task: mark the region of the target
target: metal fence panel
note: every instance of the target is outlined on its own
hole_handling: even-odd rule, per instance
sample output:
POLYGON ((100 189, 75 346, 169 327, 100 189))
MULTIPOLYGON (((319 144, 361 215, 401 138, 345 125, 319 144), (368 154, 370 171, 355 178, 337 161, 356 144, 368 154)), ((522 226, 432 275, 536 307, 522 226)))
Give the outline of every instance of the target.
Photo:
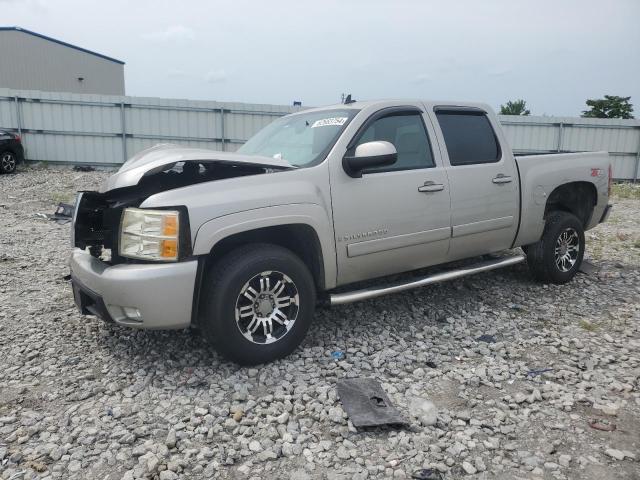
POLYGON ((554 125, 540 125, 512 124, 503 122, 503 127, 506 137, 508 138, 513 149, 532 153, 554 151, 557 149, 559 131, 554 125))
POLYGON ((120 139, 116 137, 99 137, 85 136, 81 138, 74 136, 43 133, 35 134, 26 132, 23 136, 24 145, 28 145, 28 158, 43 158, 50 162, 69 163, 69 157, 76 160, 72 163, 103 164, 108 165, 113 163, 113 158, 122 158, 122 145, 120 139))
POLYGON ((573 126, 573 127, 565 129, 565 134, 563 148, 571 150, 606 150, 611 152, 615 152, 633 154, 637 153, 639 137, 639 129, 606 128, 573 126))
POLYGON ((135 104, 125 107, 127 132, 134 135, 155 135, 171 137, 178 137, 215 138, 220 136, 219 119, 219 113, 206 110, 193 110, 165 108, 151 108, 135 104))
MULTIPOLYGON (((139 97, 14 90, 0 88, 0 128, 22 132, 28 160, 76 164, 117 165, 141 150, 159 143, 176 143, 194 147, 230 151, 234 151, 256 132, 280 116, 299 110, 291 106, 139 97)), ((640 120, 600 119, 560 117, 500 116, 506 136, 516 154, 604 150, 611 152, 614 176, 619 179, 637 179, 640 162, 640 120)))
POLYGON ((607 151, 611 154, 614 179, 637 180, 640 167, 640 120, 582 118, 560 117, 508 116, 500 114, 499 118, 504 128, 506 136, 516 153, 527 154, 558 152, 607 151))
POLYGON ((25 127, 31 130, 44 130, 65 132, 98 133, 120 133, 120 116, 118 111, 110 106, 74 103, 51 103, 40 101, 25 101, 20 102, 22 120, 25 127))
POLYGON ((638 160, 626 155, 613 154, 611 157, 611 161, 614 178, 620 180, 631 180, 638 179, 638 160))
POLYGON ((12 128, 18 124, 16 116, 15 101, 12 97, 0 97, 0 126, 4 126, 4 128, 12 128))
POLYGON ((102 165, 117 165, 144 148, 160 143, 176 143, 195 147, 234 151, 258 130, 277 117, 300 109, 278 105, 247 104, 160 98, 73 94, 69 93, 12 90, 0 88, 0 127, 22 133, 28 160, 67 163, 84 163, 102 165))
POLYGON ((76 136, 43 133, 35 134, 26 132, 23 136, 23 143, 28 146, 28 159, 45 159, 49 162, 69 163, 69 158, 73 158, 75 163, 80 164, 84 163, 91 164, 114 164, 113 159, 122 158, 122 150, 121 141, 118 137, 98 136, 84 136, 80 142, 76 136))
POLYGON ((198 141, 194 140, 184 141, 160 141, 156 139, 144 138, 127 138, 127 151, 133 154, 145 149, 153 146, 159 143, 178 143, 185 146, 196 148, 202 148, 216 150, 221 150, 221 143, 213 141, 198 141))

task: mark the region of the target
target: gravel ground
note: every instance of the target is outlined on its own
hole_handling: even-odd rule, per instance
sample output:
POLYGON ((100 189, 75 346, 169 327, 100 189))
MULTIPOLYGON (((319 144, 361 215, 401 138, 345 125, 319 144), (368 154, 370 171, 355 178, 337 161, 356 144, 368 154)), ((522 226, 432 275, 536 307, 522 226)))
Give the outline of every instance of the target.
POLYGON ((524 265, 348 306, 320 310, 303 346, 287 359, 257 368, 241 368, 220 359, 194 332, 159 332, 134 331, 77 314, 67 280, 68 228, 41 217, 79 189, 95 189, 108 173, 50 169, 28 169, 0 179, 0 478, 128 479, 135 478, 264 478, 321 479, 408 478, 421 467, 435 470, 433 478, 528 479, 640 479, 640 190, 629 189, 632 198, 618 198, 610 222, 587 233, 588 251, 599 272, 580 276, 566 286, 547 286, 532 282, 524 265), (375 377, 411 423, 407 429, 386 428, 355 432, 337 398, 335 384, 340 378, 375 377), (331 351, 345 351, 344 361, 332 360, 331 351))

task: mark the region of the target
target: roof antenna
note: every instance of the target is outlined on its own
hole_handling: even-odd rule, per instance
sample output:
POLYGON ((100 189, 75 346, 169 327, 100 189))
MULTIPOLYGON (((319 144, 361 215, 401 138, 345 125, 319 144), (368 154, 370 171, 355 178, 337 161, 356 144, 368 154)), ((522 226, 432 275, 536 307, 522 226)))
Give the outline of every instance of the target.
POLYGON ((350 94, 348 94, 344 100, 343 104, 349 104, 354 103, 357 101, 354 99, 352 99, 352 95, 350 94))

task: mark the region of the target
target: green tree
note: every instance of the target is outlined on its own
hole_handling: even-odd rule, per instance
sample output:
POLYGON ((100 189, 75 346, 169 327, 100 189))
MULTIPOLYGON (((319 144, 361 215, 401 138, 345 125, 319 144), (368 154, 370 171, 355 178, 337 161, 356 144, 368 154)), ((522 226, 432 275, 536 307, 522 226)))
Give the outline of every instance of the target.
POLYGON ((605 95, 603 99, 590 99, 586 100, 586 105, 592 109, 583 111, 582 117, 599 118, 612 118, 633 119, 633 106, 630 102, 630 97, 624 97, 609 95, 605 95))
POLYGON ((530 111, 526 107, 526 102, 522 99, 512 101, 508 101, 505 105, 500 105, 500 114, 505 115, 521 115, 526 116, 530 115, 530 111))

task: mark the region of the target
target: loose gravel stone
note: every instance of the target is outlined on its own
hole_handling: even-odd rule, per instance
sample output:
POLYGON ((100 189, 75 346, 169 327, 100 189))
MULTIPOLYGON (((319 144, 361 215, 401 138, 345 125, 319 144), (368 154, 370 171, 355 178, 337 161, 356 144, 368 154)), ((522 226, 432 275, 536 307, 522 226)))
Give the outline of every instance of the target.
POLYGON ((472 475, 476 473, 477 473, 477 469, 470 463, 466 461, 463 461, 462 463, 462 467, 464 471, 468 474, 472 475))
POLYGON ((485 479, 530 478, 577 479, 640 478, 636 432, 640 431, 640 199, 616 198, 610 221, 586 233, 588 257, 598 270, 562 286, 533 283, 524 265, 350 305, 318 309, 304 344, 286 359, 246 369, 220 359, 195 331, 134 331, 77 313, 68 280, 69 227, 42 218, 61 201, 71 202, 76 190, 96 190, 109 172, 76 172, 66 168, 26 169, 0 179, 0 478, 64 480, 292 478, 301 480, 406 478, 426 467, 449 479, 470 475, 485 479), (335 389, 336 381, 354 377, 375 377, 411 426, 357 431, 347 417, 335 389), (608 433, 589 427, 595 421, 619 426, 608 433), (338 350, 345 356, 336 362, 331 355, 338 350))
POLYGON ((170 449, 175 447, 177 442, 177 438, 176 431, 172 429, 172 430, 169 431, 165 440, 165 445, 170 449))
POLYGON ((167 470, 160 472, 159 477, 160 480, 175 480, 179 479, 179 475, 174 472, 167 470))
POLYGON ((572 459, 573 458, 569 455, 560 455, 558 461, 560 465, 564 467, 568 467, 569 466, 572 459))
POLYGON ((409 403, 409 409, 412 415, 418 419, 423 426, 432 426, 436 424, 438 419, 436 406, 429 400, 417 397, 411 399, 409 403))
POLYGON ((616 449, 609 448, 605 450, 605 453, 609 456, 617 460, 622 460, 626 457, 625 456, 624 452, 621 451, 616 449))
POLYGON ((260 443, 260 442, 254 440, 249 443, 249 450, 251 450, 253 452, 258 452, 262 451, 262 447, 260 443))

